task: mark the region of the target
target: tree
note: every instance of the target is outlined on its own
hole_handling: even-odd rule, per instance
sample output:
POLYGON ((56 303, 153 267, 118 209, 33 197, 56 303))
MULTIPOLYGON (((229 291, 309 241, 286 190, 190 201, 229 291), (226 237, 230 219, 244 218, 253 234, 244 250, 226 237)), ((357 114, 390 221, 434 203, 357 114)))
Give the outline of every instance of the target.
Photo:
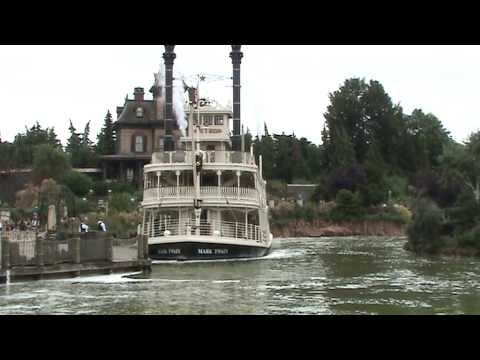
POLYGON ((112 115, 108 110, 105 117, 104 124, 101 130, 97 137, 97 141, 96 152, 99 155, 111 155, 115 154, 116 142, 116 134, 113 127, 112 115))
POLYGON ((14 150, 14 166, 21 168, 32 166, 36 146, 44 144, 50 145, 56 149, 61 149, 62 147, 53 128, 49 128, 43 129, 37 121, 30 129, 26 128, 24 133, 17 134, 13 142, 14 150))
POLYGON ((70 171, 63 177, 62 182, 77 196, 82 197, 88 194, 90 189, 94 190, 93 189, 93 181, 87 175, 80 173, 76 171, 70 171))
POLYGON ((421 109, 415 109, 410 116, 408 116, 406 120, 407 122, 408 134, 413 137, 412 143, 415 149, 416 169, 424 169, 434 167, 439 165, 438 158, 442 155, 444 146, 453 141, 450 136, 449 132, 445 129, 439 119, 432 114, 425 114, 421 109))
POLYGON ((82 142, 80 134, 76 132, 76 128, 73 125, 70 119, 70 127, 69 125, 70 136, 67 142, 66 151, 69 155, 72 167, 77 167, 82 162, 79 155, 82 144, 82 142))
POLYGON ((78 134, 70 119, 70 125, 69 129, 70 133, 70 136, 67 142, 66 150, 69 155, 72 167, 77 168, 83 168, 97 165, 96 164, 97 160, 93 143, 89 138, 90 130, 90 120, 86 125, 83 134, 78 134))
POLYGON ((44 144, 36 147, 36 151, 34 156, 33 173, 33 178, 36 183, 40 183, 44 179, 52 178, 53 179, 58 180, 62 178, 66 172, 70 170, 70 165, 67 158, 63 152, 55 148, 52 145, 44 144))

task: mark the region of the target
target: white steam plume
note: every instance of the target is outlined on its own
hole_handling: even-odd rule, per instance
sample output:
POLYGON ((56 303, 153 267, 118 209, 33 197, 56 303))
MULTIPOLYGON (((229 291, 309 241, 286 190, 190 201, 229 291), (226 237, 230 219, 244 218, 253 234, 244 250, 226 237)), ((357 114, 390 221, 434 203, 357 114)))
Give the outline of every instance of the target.
MULTIPOLYGON (((186 135, 187 121, 185 115, 184 105, 185 103, 185 96, 183 82, 183 76, 179 73, 174 72, 174 76, 172 93, 173 101, 173 116, 176 121, 179 128, 184 136, 186 135)), ((162 107, 165 103, 165 65, 163 59, 161 61, 160 68, 158 73, 155 77, 157 86, 161 87, 161 99, 162 107)))
POLYGON ((180 76, 176 76, 173 82, 173 112, 180 130, 181 130, 183 137, 186 133, 187 123, 184 106, 185 104, 185 94, 184 90, 183 81, 180 76))

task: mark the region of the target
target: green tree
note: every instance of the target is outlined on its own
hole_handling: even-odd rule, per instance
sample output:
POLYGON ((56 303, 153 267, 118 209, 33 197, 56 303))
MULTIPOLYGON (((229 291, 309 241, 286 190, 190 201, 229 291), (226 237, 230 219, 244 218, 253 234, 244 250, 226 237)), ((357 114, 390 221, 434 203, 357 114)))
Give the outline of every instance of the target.
POLYGON ((80 151, 82 145, 81 134, 77 133, 76 129, 73 125, 70 119, 70 127, 69 125, 70 136, 67 142, 66 151, 70 158, 71 164, 73 167, 77 167, 81 164, 80 151))
POLYGON ((115 154, 116 144, 116 134, 114 130, 111 112, 108 110, 104 120, 104 124, 100 132, 97 137, 97 142, 96 151, 98 155, 111 155, 115 154))
POLYGON ((438 159, 442 155, 444 146, 447 144, 452 142, 449 132, 445 129, 439 119, 432 114, 425 114, 421 109, 415 109, 410 116, 407 117, 406 121, 407 123, 408 133, 413 139, 412 143, 415 150, 416 170, 434 167, 439 165, 438 159))
POLYGON ((50 179, 58 180, 62 178, 66 172, 70 170, 70 165, 66 156, 62 151, 57 149, 52 146, 47 144, 36 146, 36 151, 34 156, 33 173, 33 178, 36 183, 40 183, 42 180, 52 178, 50 179))
POLYGON ((57 137, 53 128, 49 128, 43 129, 37 121, 34 126, 25 129, 25 133, 21 133, 17 134, 13 142, 14 150, 14 160, 13 162, 15 167, 23 168, 32 166, 34 157, 35 150, 38 145, 47 144, 56 149, 61 149, 62 147, 60 142, 57 137))
POLYGON ((90 189, 94 190, 93 189, 93 182, 90 177, 84 174, 80 173, 76 171, 70 171, 65 174, 62 180, 63 184, 67 186, 76 196, 82 197, 88 194, 90 189))
POLYGON ((74 168, 84 168, 89 167, 96 166, 97 158, 95 152, 95 148, 92 141, 89 139, 90 133, 90 120, 86 125, 83 133, 78 133, 70 120, 70 125, 69 129, 70 133, 70 136, 67 142, 66 150, 69 155, 71 163, 74 168))

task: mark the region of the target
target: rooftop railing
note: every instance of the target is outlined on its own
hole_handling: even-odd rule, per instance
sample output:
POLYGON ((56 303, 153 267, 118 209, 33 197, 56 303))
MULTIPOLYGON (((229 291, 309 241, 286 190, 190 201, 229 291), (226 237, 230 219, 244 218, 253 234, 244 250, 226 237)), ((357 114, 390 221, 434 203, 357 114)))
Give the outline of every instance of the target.
MULTIPOLYGON (((248 200, 253 201, 258 200, 258 190, 253 188, 233 187, 200 186, 200 197, 203 199, 219 198, 231 200, 248 200)), ((168 187, 152 188, 144 190, 144 196, 143 200, 147 202, 155 200, 180 199, 193 199, 195 191, 193 186, 181 186, 177 187, 168 187)))
MULTIPOLYGON (((210 151, 203 151, 204 154, 203 163, 206 164, 220 163, 225 164, 238 164, 255 165, 255 158, 250 153, 234 151, 220 151, 214 150, 210 151)), ((156 152, 152 154, 152 164, 192 164, 194 154, 190 151, 174 151, 172 152, 156 152)))

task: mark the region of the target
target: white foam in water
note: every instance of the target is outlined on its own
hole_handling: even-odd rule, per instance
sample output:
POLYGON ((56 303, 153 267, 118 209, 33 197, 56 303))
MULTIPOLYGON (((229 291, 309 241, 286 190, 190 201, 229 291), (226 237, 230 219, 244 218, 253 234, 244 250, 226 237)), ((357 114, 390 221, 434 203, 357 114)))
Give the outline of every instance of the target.
POLYGON ((130 276, 143 274, 140 272, 136 272, 134 273, 125 273, 105 275, 95 276, 88 276, 71 279, 62 279, 59 281, 66 281, 72 283, 100 283, 105 284, 120 283, 143 282, 148 282, 152 280, 150 279, 130 278, 130 276))

